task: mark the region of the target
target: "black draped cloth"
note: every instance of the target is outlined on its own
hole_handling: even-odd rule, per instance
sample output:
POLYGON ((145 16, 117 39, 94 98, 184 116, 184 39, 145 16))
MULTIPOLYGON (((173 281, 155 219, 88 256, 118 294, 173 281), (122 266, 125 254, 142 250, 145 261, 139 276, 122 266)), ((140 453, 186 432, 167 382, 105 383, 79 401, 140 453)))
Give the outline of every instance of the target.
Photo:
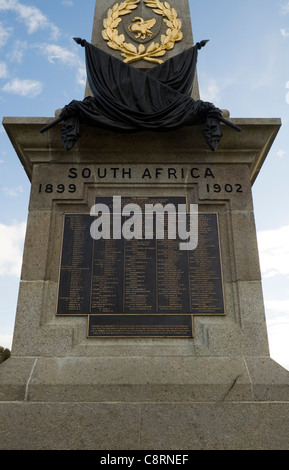
POLYGON ((153 131, 168 131, 186 126, 204 124, 203 134, 211 150, 215 150, 222 136, 219 119, 222 115, 220 110, 210 103, 199 100, 193 100, 191 96, 197 63, 198 51, 204 44, 198 43, 193 47, 155 67, 146 71, 139 70, 127 64, 85 41, 81 39, 75 39, 77 43, 85 47, 86 57, 87 77, 93 96, 80 101, 73 100, 70 104, 64 107, 60 116, 65 121, 61 133, 62 141, 65 149, 70 150, 81 135, 80 124, 84 123, 92 126, 108 128, 118 132, 153 131))

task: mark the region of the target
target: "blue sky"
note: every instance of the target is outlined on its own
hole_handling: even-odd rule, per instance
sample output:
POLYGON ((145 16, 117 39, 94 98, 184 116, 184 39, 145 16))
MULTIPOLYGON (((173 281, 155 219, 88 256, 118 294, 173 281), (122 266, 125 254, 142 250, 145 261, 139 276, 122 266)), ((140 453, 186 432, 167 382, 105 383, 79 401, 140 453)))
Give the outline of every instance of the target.
MULTIPOLYGON (((220 108, 230 110, 231 117, 282 118, 283 125, 253 188, 253 194, 263 280, 263 286, 271 356, 289 370, 289 224, 288 198, 289 146, 289 0, 244 0, 240 2, 225 0, 190 0, 194 40, 210 39, 209 44, 199 54, 198 73, 202 99, 211 101, 220 108)), ((0 109, 1 121, 3 116, 54 116, 54 111, 75 99, 83 99, 86 80, 83 49, 76 45, 72 38, 78 36, 90 40, 92 28, 95 0, 0 0, 0 109)), ((0 133, 0 345, 10 348, 15 317, 23 244, 29 199, 30 183, 2 126, 0 133)), ((108 7, 115 3, 108 0, 108 7)))

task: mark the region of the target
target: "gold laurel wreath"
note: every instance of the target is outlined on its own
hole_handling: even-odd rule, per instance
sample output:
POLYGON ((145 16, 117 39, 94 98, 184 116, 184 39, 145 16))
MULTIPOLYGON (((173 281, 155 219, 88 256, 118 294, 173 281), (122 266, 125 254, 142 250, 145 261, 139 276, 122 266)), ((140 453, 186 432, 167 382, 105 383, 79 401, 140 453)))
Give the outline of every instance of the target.
POLYGON ((169 3, 165 2, 163 3, 157 0, 144 0, 146 6, 152 8, 154 12, 165 17, 163 20, 168 27, 166 34, 161 35, 161 44, 152 41, 147 48, 141 43, 138 48, 130 43, 125 42, 125 36, 119 33, 117 28, 122 20, 122 16, 132 13, 133 10, 136 9, 140 0, 125 0, 124 2, 115 4, 112 8, 108 10, 107 16, 103 24, 105 29, 102 31, 102 35, 110 48, 121 51, 125 63, 130 63, 142 60, 159 64, 163 63, 163 60, 157 58, 165 55, 167 51, 173 49, 176 42, 183 40, 183 34, 181 30, 182 24, 175 9, 171 7, 169 3))

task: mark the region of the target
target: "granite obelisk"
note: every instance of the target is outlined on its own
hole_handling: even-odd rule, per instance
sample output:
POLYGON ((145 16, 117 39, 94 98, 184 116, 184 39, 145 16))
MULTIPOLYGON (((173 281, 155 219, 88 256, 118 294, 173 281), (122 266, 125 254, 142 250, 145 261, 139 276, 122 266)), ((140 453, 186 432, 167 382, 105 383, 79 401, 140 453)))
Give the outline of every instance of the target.
MULTIPOLYGON (((61 140, 62 122, 40 134, 42 128, 53 122, 55 118, 4 118, 3 124, 31 184, 31 194, 12 353, 12 357, 0 366, 0 449, 84 450, 257 449, 289 449, 289 373, 270 358, 267 336, 252 195, 252 188, 281 125, 280 119, 230 119, 231 123, 242 128, 242 133, 222 124, 222 139, 214 152, 210 150, 203 138, 202 125, 193 125, 165 132, 152 131, 122 132, 81 122, 81 137, 69 152, 64 149, 61 140), (194 252, 182 257, 171 239, 158 244, 150 240, 92 240, 90 231, 91 209, 98 201, 110 207, 115 196, 127 203, 177 203, 199 206, 199 246, 194 252)), ((193 45, 188 1, 127 0, 121 3, 96 0, 92 44, 145 73, 193 45)), ((192 97, 199 98, 197 86, 192 97)))

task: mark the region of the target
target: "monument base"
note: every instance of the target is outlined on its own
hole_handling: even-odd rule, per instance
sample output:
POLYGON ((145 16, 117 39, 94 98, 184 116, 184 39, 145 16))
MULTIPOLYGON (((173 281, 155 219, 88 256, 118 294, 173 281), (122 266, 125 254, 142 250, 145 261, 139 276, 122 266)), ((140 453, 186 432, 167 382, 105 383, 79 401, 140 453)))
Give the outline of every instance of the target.
POLYGON ((59 358, 11 358, 0 367, 0 426, 2 450, 149 450, 287 450, 289 442, 289 403, 288 399, 289 373, 268 357, 178 357, 174 356, 138 357, 59 358))
POLYGON ((251 187, 255 181, 281 125, 278 119, 233 119, 234 123, 242 128, 241 134, 225 127, 222 141, 216 152, 209 151, 198 126, 167 133, 140 133, 128 135, 82 126, 82 137, 71 152, 65 152, 60 141, 60 125, 43 134, 38 131, 52 120, 47 118, 4 118, 4 126, 32 185, 22 271, 11 358, 0 366, 0 449, 31 450, 100 450, 289 449, 289 373, 270 358, 264 309, 251 187), (66 214, 88 214, 96 199, 115 195, 126 197, 186 197, 190 204, 199 204, 199 213, 217 213, 219 220, 219 236, 222 258, 225 316, 194 315, 192 338, 87 338, 87 316, 57 316, 57 305, 64 218, 66 214))

